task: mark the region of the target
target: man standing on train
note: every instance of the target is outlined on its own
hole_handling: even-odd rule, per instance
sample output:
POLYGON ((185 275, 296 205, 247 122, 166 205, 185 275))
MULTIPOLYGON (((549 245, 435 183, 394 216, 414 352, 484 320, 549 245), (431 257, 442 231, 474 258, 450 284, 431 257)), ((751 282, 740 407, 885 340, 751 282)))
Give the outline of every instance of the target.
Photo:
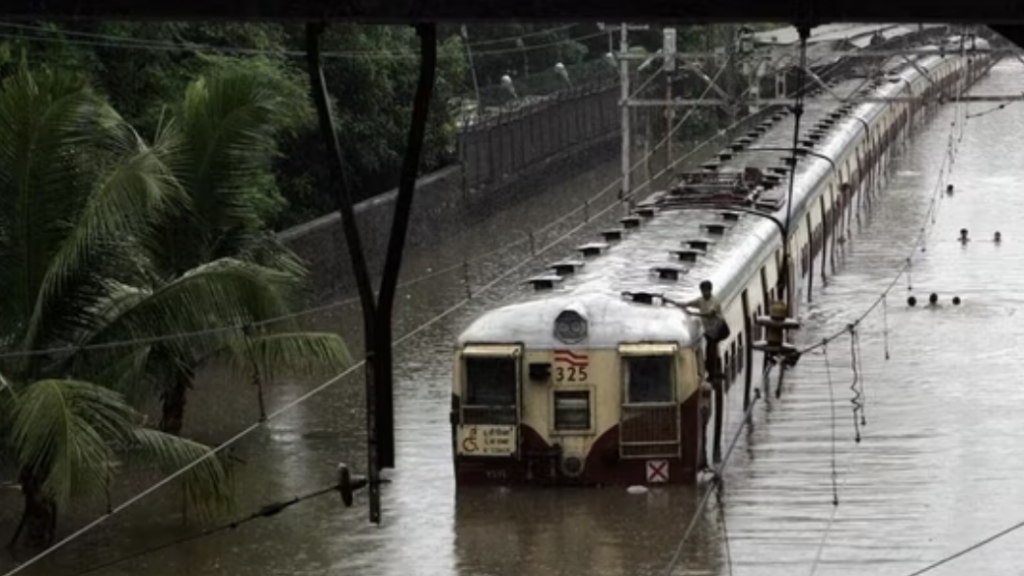
POLYGON ((717 380, 721 375, 720 361, 718 355, 718 343, 728 338, 730 332, 722 311, 721 305, 713 294, 713 286, 711 281, 705 280, 699 284, 701 296, 693 300, 683 303, 682 307, 688 312, 700 317, 702 321, 706 343, 705 358, 708 375, 713 381, 717 380))

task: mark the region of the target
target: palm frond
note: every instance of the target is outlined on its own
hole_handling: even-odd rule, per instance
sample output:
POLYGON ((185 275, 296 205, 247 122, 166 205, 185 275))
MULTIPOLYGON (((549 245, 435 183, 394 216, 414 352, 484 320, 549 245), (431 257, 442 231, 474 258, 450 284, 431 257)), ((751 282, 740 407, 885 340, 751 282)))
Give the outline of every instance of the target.
POLYGON ((169 473, 176 471, 195 462, 199 462, 181 477, 188 502, 195 506, 202 516, 208 518, 218 514, 233 512, 234 505, 230 469, 221 460, 212 454, 209 447, 194 441, 146 428, 137 428, 132 431, 127 453, 136 458, 140 458, 159 466, 169 473))
POLYGON ((342 338, 336 334, 328 333, 300 332, 302 333, 283 333, 252 336, 233 343, 231 357, 233 370, 243 373, 250 372, 254 363, 265 382, 273 382, 288 376, 312 376, 330 372, 337 372, 352 364, 352 359, 342 338))
POLYGON ((124 442, 136 416, 117 393, 102 387, 80 381, 51 379, 30 384, 19 397, 14 415, 11 435, 16 452, 16 459, 24 477, 30 478, 43 495, 61 508, 75 497, 90 497, 106 485, 114 458, 113 443, 124 442))
POLYGON ((160 364, 159 359, 154 359, 154 345, 141 345, 137 347, 111 350, 109 355, 105 354, 100 358, 83 355, 77 359, 81 360, 73 365, 71 371, 76 374, 88 375, 90 380, 124 395, 127 402, 135 408, 154 390, 153 365, 160 364))
POLYGON ((5 450, 5 443, 11 423, 13 410, 18 399, 18 395, 12 383, 0 372, 0 462, 4 462, 5 450))
POLYGON ((275 148, 274 137, 278 124, 275 120, 288 106, 277 83, 253 71, 234 70, 211 73, 189 86, 177 115, 177 127, 185 144, 173 163, 175 174, 188 191, 194 203, 196 213, 203 221, 205 230, 212 232, 232 229, 237 226, 251 229, 260 225, 261 215, 255 206, 269 199, 259 197, 259 192, 266 192, 266 186, 259 185, 268 173, 269 163, 275 148))
MULTIPOLYGON (((103 328, 89 335, 80 344, 84 345, 125 340, 172 336, 161 343, 183 355, 208 353, 229 344, 238 334, 225 329, 287 314, 288 293, 296 281, 291 276, 263 267, 233 259, 222 259, 196 268, 176 280, 150 291, 138 289, 123 291, 119 299, 108 302, 108 308, 101 313, 111 321, 103 328)), ((79 354, 93 354, 89 350, 79 354)))
POLYGON ((52 260, 42 290, 44 299, 59 290, 68 271, 91 263, 92 249, 108 242, 141 237, 148 231, 160 214, 176 203, 180 204, 186 202, 186 197, 158 156, 147 148, 142 147, 109 173, 102 176, 69 234, 52 260))
POLYGON ((239 259, 251 262, 287 273, 298 279, 306 279, 309 273, 308 269, 297 255, 281 242, 275 234, 268 232, 248 232, 234 244, 238 250, 237 255, 239 259))
MULTIPOLYGON (((97 136, 97 119, 106 117, 109 112, 81 80, 72 74, 41 71, 31 75, 24 66, 0 85, 0 179, 0 259, 5 263, 0 275, 0 312, 15 323, 27 325, 32 311, 37 309, 38 296, 53 255, 58 252, 89 192, 90 175, 96 168, 96 159, 86 159, 90 145, 97 136)), ((29 340, 38 327, 28 326, 29 340)))

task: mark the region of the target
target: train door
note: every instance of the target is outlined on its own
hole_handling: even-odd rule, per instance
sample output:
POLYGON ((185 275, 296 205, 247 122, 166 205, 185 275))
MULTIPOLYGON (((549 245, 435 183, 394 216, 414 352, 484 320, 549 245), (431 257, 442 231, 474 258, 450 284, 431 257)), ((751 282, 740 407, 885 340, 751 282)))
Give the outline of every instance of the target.
POLYGON ((619 351, 622 369, 622 403, 620 421, 620 457, 627 458, 679 457, 682 433, 680 415, 681 405, 680 374, 683 370, 677 344, 662 343, 620 344, 619 351))
POLYGON ((463 457, 517 457, 519 453, 519 427, 522 397, 521 384, 522 345, 469 345, 462 349, 460 383, 461 400, 456 432, 456 454, 463 457))

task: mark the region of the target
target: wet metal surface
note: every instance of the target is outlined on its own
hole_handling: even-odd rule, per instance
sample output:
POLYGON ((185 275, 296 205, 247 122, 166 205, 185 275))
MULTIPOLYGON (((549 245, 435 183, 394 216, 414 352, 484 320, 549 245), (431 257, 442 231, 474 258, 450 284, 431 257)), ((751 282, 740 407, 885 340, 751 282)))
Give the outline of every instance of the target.
MULTIPOLYGON (((860 444, 854 444, 849 340, 841 339, 828 348, 836 417, 834 440, 824 355, 808 355, 788 377, 782 398, 757 407, 753 430, 742 438, 727 472, 723 519, 714 503, 706 510, 677 573, 694 574, 792 575, 905 574, 1024 518, 1024 459, 1019 448, 1024 432, 1016 407, 1024 398, 1018 375, 1024 368, 1017 351, 1024 286, 1024 197, 1020 189, 1024 168, 1024 107, 1014 106, 968 121, 954 169, 955 195, 943 198, 926 251, 917 255, 910 279, 920 303, 933 291, 940 295, 941 309, 907 308, 905 281, 887 299, 890 360, 885 360, 881 309, 860 326, 867 423, 860 444), (831 474, 834 449, 840 505, 832 507, 831 474), (954 238, 966 226, 975 240, 963 248, 954 238), (1001 246, 988 241, 997 228, 1004 234, 1001 246), (964 299, 960 308, 949 305, 953 294, 964 299)), ((530 290, 516 281, 567 255, 622 214, 613 214, 539 260, 531 268, 407 341, 398 352, 398 467, 385 490, 384 527, 369 526, 363 497, 348 511, 333 497, 298 505, 272 518, 93 573, 108 576, 212 576, 245 575, 630 576, 660 574, 692 514, 700 490, 681 487, 632 496, 621 490, 478 490, 454 496, 448 419, 452 339, 470 318, 511 294, 530 290)), ((840 272, 806 309, 804 339, 811 343, 844 326, 880 295, 919 229, 944 155, 954 108, 947 107, 922 130, 899 162, 876 214, 849 247, 840 272)), ((338 460, 362 467, 361 379, 356 373, 315 399, 298 406, 237 446, 240 513, 328 485, 338 460)), ((169 489, 105 525, 27 573, 58 576, 183 535, 180 494, 169 489)), ((209 441, 223 440, 255 419, 254 396, 249 387, 232 388, 214 376, 189 406, 209 423, 195 432, 209 441)), ((446 310, 466 294, 460 275, 451 273, 404 292, 396 333, 401 333, 446 310)), ((1022 536, 1011 536, 932 573, 936 575, 1016 573, 1022 536)), ((1007 61, 976 88, 983 93, 1015 93, 1024 89, 1023 65, 1007 61)), ((355 335, 358 313, 352 306, 321 315, 316 322, 355 335)), ((311 384, 275 383, 270 410, 303 393, 311 384)), ((442 259, 420 254, 409 270, 429 269, 442 259)), ((113 496, 116 503, 131 495, 125 490, 113 496)), ((497 269, 522 256, 494 262, 497 269)), ((971 113, 994 106, 976 103, 971 113)))

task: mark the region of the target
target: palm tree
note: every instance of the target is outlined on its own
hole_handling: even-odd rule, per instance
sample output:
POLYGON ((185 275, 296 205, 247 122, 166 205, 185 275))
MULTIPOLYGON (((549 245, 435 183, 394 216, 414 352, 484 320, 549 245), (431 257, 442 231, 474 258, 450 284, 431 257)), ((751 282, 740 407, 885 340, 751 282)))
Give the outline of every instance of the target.
POLYGON ((110 321, 103 331, 92 331, 79 344, 85 345, 179 333, 204 332, 199 336, 167 340, 128 350, 85 351, 76 355, 72 367, 108 380, 115 372, 121 378, 116 388, 135 400, 157 393, 162 401, 161 431, 181 433, 187 397, 199 367, 208 361, 227 361, 239 376, 260 380, 339 369, 351 362, 343 341, 337 334, 302 332, 295 321, 268 321, 289 314, 298 302, 307 271, 267 228, 266 221, 280 205, 270 168, 277 135, 304 109, 302 94, 288 94, 289 84, 261 70, 227 66, 216 69, 192 84, 154 139, 162 159, 183 193, 184 200, 161 212, 155 225, 137 238, 147 278, 127 285, 107 303, 110 321), (233 330, 216 330, 225 326, 239 327, 233 330))
MULTIPOLYGON (((208 455, 208 447, 145 427, 145 420, 121 396, 98 381, 91 383, 67 368, 69 355, 58 348, 84 340, 110 326, 110 306, 128 286, 143 282, 150 276, 131 239, 149 236, 154 220, 188 201, 161 159, 166 151, 147 146, 111 108, 103 104, 77 75, 42 70, 32 75, 24 63, 0 84, 0 438, 0 461, 12 463, 26 504, 12 544, 24 536, 33 542, 47 543, 53 540, 58 513, 73 501, 94 496, 111 481, 118 459, 142 456, 158 464, 177 467, 208 455)), ((184 477, 189 497, 209 511, 229 502, 228 470, 215 458, 207 458, 184 477)))

